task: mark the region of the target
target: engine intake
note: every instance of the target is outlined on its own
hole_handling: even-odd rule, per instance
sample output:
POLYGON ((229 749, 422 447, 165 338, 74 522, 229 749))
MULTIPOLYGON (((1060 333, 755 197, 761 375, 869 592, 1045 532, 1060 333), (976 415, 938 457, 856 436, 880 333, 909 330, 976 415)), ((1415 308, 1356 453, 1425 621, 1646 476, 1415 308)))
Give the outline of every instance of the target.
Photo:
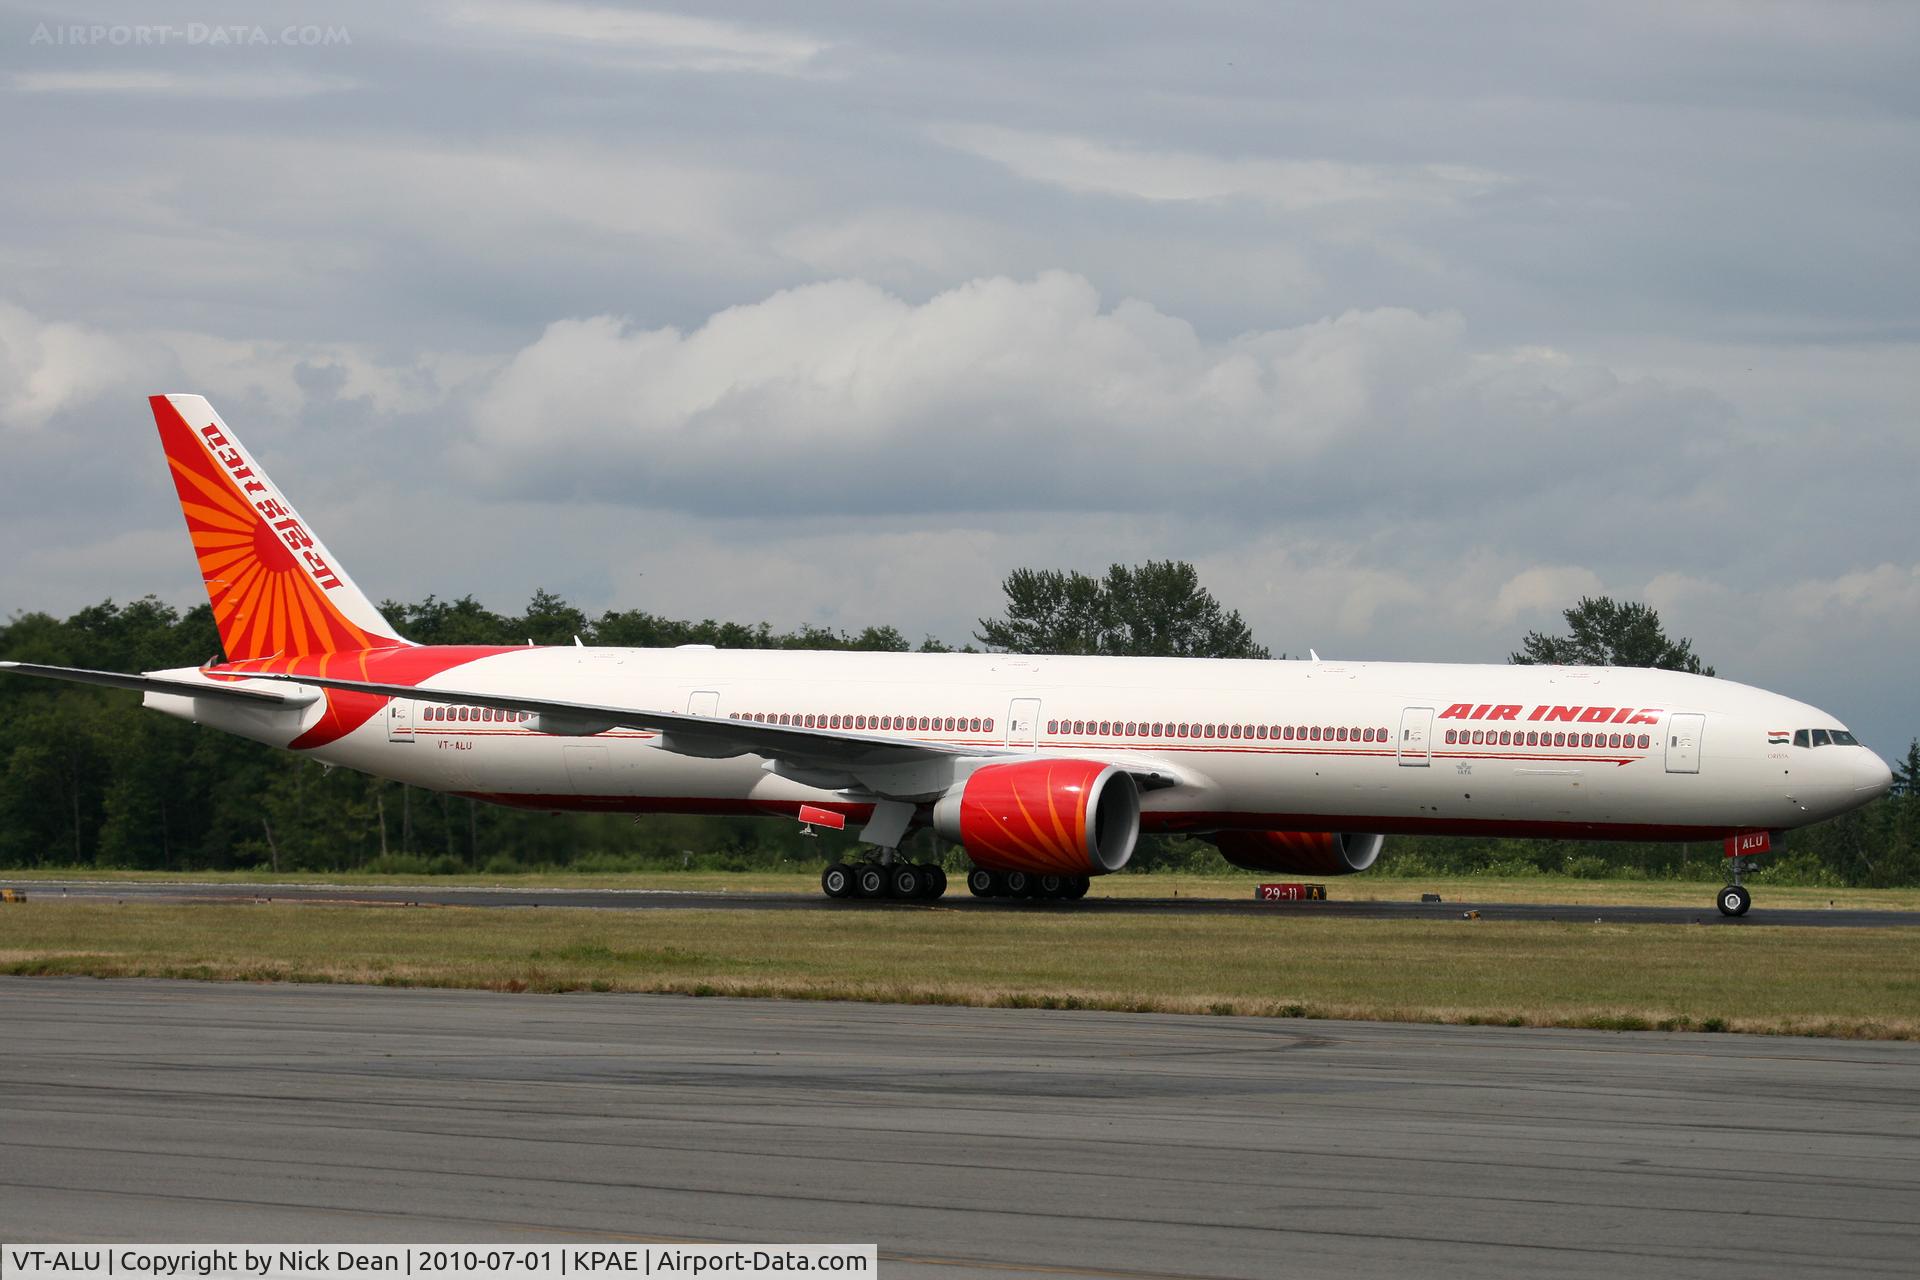
POLYGON ((1365 871, 1375 863, 1385 841, 1380 834, 1228 830, 1208 836, 1229 863, 1243 869, 1266 872, 1324 876, 1346 875, 1365 871))
POLYGON ((1083 760, 1035 760, 1020 763, 982 766, 934 805, 933 825, 940 834, 961 843, 976 866, 989 870, 1077 876, 1105 874, 1123 869, 1133 853, 1140 831, 1140 793, 1132 777, 1115 765, 1083 760))

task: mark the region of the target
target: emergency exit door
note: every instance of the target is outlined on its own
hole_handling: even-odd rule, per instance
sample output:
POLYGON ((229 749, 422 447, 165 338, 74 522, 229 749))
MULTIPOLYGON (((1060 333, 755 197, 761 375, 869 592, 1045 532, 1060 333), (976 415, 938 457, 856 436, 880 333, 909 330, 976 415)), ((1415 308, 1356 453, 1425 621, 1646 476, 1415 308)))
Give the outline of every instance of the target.
POLYGON ((1688 713, 1671 715, 1667 728, 1665 760, 1667 773, 1696 774, 1700 772, 1700 754, 1704 728, 1704 715, 1688 713))
POLYGON ((387 722, 390 742, 414 742, 413 721, 414 702, 410 699, 395 698, 388 703, 387 714, 387 722))

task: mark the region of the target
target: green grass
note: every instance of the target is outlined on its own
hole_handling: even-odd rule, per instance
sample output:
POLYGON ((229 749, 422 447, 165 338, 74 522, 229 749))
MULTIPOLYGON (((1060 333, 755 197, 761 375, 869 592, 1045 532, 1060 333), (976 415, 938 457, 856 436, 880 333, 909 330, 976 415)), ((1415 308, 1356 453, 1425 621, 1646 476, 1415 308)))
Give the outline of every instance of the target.
MULTIPOLYGON (((376 887, 410 886, 660 890, 691 892, 818 893, 818 869, 741 872, 668 870, 626 873, 578 873, 539 871, 516 875, 481 874, 436 876, 371 874, 358 872, 276 874, 269 871, 187 872, 125 871, 88 867, 0 871, 0 884, 30 885, 37 880, 270 884, 333 884, 376 887)), ((1566 903, 1580 905, 1710 906, 1718 881, 1604 879, 1585 880, 1549 875, 1506 878, 1487 876, 1405 877, 1366 875, 1322 879, 1332 900, 1418 900, 1423 892, 1438 892, 1448 902, 1566 903)), ((1098 878, 1090 894, 1094 897, 1250 897, 1260 881, 1316 878, 1221 871, 1217 873, 1130 873, 1098 878)), ((1920 887, 1889 889, 1827 888, 1770 884, 1763 877, 1752 882, 1756 902, 1762 906, 1920 910, 1920 887)), ((965 892, 956 877, 954 892, 965 892)))
POLYGON ((1315 919, 1285 914, 1224 918, 1091 915, 1059 910, 984 913, 949 911, 685 911, 624 913, 582 910, 30 902, 0 907, 0 972, 464 987, 520 991, 617 991, 1545 1026, 1717 1030, 1871 1038, 1920 1038, 1920 952, 1911 931, 1605 925, 1470 921, 1397 922, 1315 919))

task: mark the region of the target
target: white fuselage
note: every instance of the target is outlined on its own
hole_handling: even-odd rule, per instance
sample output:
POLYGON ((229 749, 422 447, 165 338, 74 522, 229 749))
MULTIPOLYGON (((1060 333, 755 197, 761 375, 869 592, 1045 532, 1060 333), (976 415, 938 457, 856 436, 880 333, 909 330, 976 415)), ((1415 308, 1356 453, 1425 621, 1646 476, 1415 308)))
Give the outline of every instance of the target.
MULTIPOLYGON (((656 733, 623 728, 580 737, 543 733, 522 719, 435 703, 434 687, 789 723, 997 750, 1151 765, 1173 782, 1141 797, 1146 830, 1201 832, 1223 828, 1670 839, 1798 827, 1853 809, 1886 790, 1887 767, 1863 746, 1795 747, 1794 731, 1841 729, 1834 717, 1806 704, 1725 680, 1646 669, 895 653, 573 648, 510 649, 462 662, 420 681, 412 703, 396 700, 333 740, 303 748, 318 759, 428 788, 543 809, 793 814, 802 803, 857 811, 859 801, 776 774, 759 756, 707 759, 670 751, 656 733)), ((327 701, 297 710, 257 710, 196 698, 149 693, 153 707, 283 747, 315 729, 327 701)))

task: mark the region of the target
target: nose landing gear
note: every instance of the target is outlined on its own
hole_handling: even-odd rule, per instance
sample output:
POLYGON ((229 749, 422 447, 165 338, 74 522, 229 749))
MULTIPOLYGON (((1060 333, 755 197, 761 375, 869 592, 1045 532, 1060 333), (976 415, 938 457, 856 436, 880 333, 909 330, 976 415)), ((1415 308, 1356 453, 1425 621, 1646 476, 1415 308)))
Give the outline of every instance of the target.
POLYGON ((1732 856, 1727 859, 1731 877, 1730 883, 1719 892, 1717 906, 1722 915, 1732 918, 1743 917, 1751 906, 1751 894, 1741 883, 1743 874, 1752 869, 1753 858, 1732 856))

